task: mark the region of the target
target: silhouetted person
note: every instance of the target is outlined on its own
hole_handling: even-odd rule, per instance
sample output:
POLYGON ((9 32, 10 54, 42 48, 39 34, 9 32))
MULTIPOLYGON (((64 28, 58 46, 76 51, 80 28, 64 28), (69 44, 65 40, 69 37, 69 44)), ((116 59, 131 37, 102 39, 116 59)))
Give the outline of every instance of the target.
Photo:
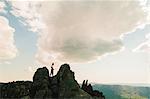
POLYGON ((50 76, 52 75, 53 77, 54 70, 53 65, 55 64, 53 63, 52 63, 50 76))
POLYGON ((54 64, 55 63, 52 63, 52 67, 54 64))

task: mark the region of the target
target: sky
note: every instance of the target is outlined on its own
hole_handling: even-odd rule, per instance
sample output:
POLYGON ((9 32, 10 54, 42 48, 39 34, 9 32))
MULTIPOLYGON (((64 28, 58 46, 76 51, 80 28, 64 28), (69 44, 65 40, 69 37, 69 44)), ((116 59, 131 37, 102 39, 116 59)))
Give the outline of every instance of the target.
POLYGON ((33 75, 37 68, 46 66, 49 70, 52 62, 56 63, 55 64, 54 69, 55 69, 54 73, 56 74, 61 64, 65 63, 69 63, 72 69, 75 73, 76 80, 81 83, 83 80, 87 79, 91 82, 98 83, 110 84, 125 83, 141 83, 150 84, 150 0, 117 0, 119 1, 111 0, 87 0, 89 1, 80 0, 76 1, 72 0, 59 0, 55 1, 49 0, 38 0, 34 1, 28 0, 0 0, 0 70, 0 82, 5 82, 21 80, 32 80, 33 75))

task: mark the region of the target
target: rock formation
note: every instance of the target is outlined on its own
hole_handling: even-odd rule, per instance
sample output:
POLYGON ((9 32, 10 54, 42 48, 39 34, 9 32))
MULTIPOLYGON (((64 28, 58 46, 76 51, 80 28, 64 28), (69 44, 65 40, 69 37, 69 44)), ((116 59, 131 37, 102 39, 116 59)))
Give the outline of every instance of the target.
POLYGON ((82 89, 93 97, 99 97, 101 99, 105 99, 105 97, 102 92, 96 91, 98 90, 93 90, 93 88, 91 84, 88 84, 88 80, 87 79, 85 83, 85 79, 82 84, 82 88, 81 86, 82 89))
POLYGON ((37 70, 34 75, 33 77, 33 81, 30 92, 30 97, 33 98, 51 98, 52 94, 52 92, 50 88, 49 73, 48 69, 45 67, 41 68, 37 69, 37 70))
MULTIPOLYGON (((55 76, 51 77, 49 76, 49 72, 47 68, 45 67, 37 69, 33 77, 33 82, 27 81, 20 81, 8 83, 1 85, 0 90, 0 98, 13 98, 32 99, 38 99, 36 98, 43 99, 63 99, 67 98, 74 99, 104 99, 103 94, 100 94, 100 92, 91 90, 89 91, 85 90, 83 87, 81 88, 75 79, 74 72, 73 73, 70 69, 70 66, 67 64, 63 64, 60 68, 58 72, 55 76)), ((91 88, 93 87, 90 84, 91 88)), ((90 88, 89 86, 88 88, 90 88)))
POLYGON ((40 68, 35 72, 33 79, 33 83, 31 89, 31 98, 54 98, 58 99, 71 98, 90 98, 92 97, 81 89, 80 88, 79 84, 77 83, 75 79, 74 74, 70 69, 69 65, 67 64, 65 64, 61 66, 56 76, 50 77, 49 78, 49 73, 47 68, 46 67, 40 68))

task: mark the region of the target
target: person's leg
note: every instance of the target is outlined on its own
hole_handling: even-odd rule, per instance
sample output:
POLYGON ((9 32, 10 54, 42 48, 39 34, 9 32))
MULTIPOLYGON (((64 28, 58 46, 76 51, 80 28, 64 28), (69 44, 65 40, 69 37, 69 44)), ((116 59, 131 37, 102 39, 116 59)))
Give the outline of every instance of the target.
POLYGON ((53 77, 53 73, 52 71, 52 75, 53 77))

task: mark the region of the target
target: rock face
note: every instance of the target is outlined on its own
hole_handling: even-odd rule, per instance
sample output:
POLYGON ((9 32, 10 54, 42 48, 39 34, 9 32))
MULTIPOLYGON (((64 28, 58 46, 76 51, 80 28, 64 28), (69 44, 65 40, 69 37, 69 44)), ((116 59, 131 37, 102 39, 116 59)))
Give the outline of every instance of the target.
POLYGON ((56 75, 52 77, 49 76, 49 72, 47 68, 45 67, 37 69, 33 77, 33 82, 24 82, 18 81, 20 82, 14 82, 1 85, 0 90, 0 98, 14 98, 31 99, 38 99, 36 98, 43 99, 64 99, 68 98, 73 99, 93 99, 91 98, 103 99, 100 95, 98 91, 94 91, 93 94, 91 94, 87 91, 82 88, 82 90, 79 85, 75 79, 74 72, 73 73, 70 69, 70 66, 67 64, 63 64, 60 68, 57 74, 58 75, 56 75))
POLYGON ((57 85, 58 89, 58 97, 56 97, 60 99, 65 98, 73 98, 77 99, 82 98, 91 98, 91 96, 82 90, 81 90, 79 85, 75 79, 74 74, 75 73, 71 71, 69 65, 67 64, 65 64, 61 66, 59 71, 58 72, 56 76, 58 87, 57 85))
POLYGON ((37 70, 34 75, 33 78, 33 82, 31 87, 30 96, 32 98, 51 98, 52 94, 51 90, 50 89, 49 74, 49 72, 47 68, 45 67, 41 68, 37 69, 37 70))

